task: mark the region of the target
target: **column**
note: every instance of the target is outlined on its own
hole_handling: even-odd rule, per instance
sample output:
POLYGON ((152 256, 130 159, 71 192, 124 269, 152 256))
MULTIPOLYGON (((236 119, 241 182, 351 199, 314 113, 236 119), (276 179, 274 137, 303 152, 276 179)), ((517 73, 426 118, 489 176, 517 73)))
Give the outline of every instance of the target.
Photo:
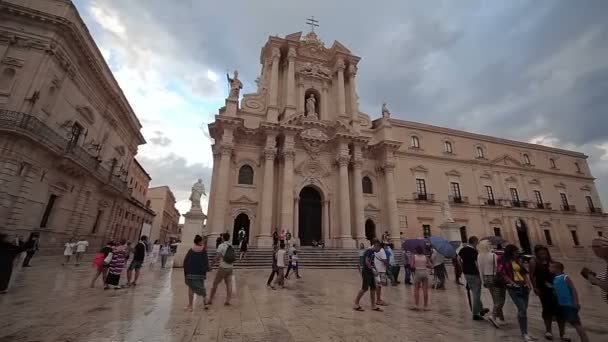
POLYGON ((288 63, 287 86, 287 92, 286 115, 294 114, 296 107, 296 103, 295 94, 296 90, 295 79, 295 60, 296 52, 295 48, 291 47, 290 46, 288 54, 288 63))
POLYGON ((270 98, 268 112, 268 121, 274 123, 278 122, 278 87, 279 69, 280 51, 276 46, 272 51, 271 81, 270 86, 270 98))
POLYGON ((215 196, 214 213, 214 223, 212 227, 212 237, 214 238, 226 230, 225 221, 225 217, 228 200, 228 195, 230 182, 230 164, 232 149, 230 145, 222 145, 220 148, 221 153, 220 160, 220 164, 218 172, 220 176, 218 184, 218 188, 215 196))
POLYGON ((394 178, 394 167, 395 167, 393 162, 386 162, 384 166, 385 187, 386 199, 386 206, 388 213, 388 223, 391 235, 393 239, 399 240, 399 224, 397 206, 395 191, 394 178))
POLYGON ((258 246, 272 246, 272 241, 271 235, 272 229, 272 223, 274 184, 274 162, 276 154, 275 149, 275 137, 274 133, 266 136, 266 146, 264 152, 264 168, 262 201, 260 227, 260 232, 257 242, 258 246))
MULTIPOLYGON (((304 113, 305 109, 305 95, 304 84, 302 80, 299 80, 297 85, 298 87, 297 97, 298 95, 297 103, 297 112, 300 113, 304 113)), ((322 98, 321 100, 323 104, 324 103, 322 98)))
POLYGON ((323 237, 325 244, 329 243, 330 239, 330 230, 329 209, 329 201, 327 200, 323 200, 322 203, 322 215, 323 233, 323 237))
POLYGON ((353 171, 353 196, 354 214, 355 238, 358 242, 365 240, 364 217, 362 182, 361 183, 362 177, 361 172, 362 168, 361 147, 357 145, 354 146, 353 171))
POLYGON ((338 80, 338 115, 343 117, 346 113, 345 108, 345 94, 344 71, 345 67, 343 59, 339 59, 336 65, 338 80))
POLYGON ((352 237, 350 233, 351 226, 350 221, 350 202, 349 187, 348 166, 349 162, 348 151, 348 147, 346 143, 342 142, 339 151, 337 162, 339 169, 339 201, 340 211, 339 234, 337 237, 339 241, 338 245, 342 247, 346 246, 352 237))
POLYGON ((294 142, 294 137, 291 135, 286 135, 285 138, 283 150, 283 155, 284 161, 282 194, 281 211, 281 227, 278 229, 283 229, 293 231, 293 173, 295 153, 293 148, 294 142))
POLYGON ((215 193, 218 186, 218 173, 221 153, 216 150, 215 145, 212 149, 213 155, 213 168, 212 175, 209 192, 207 213, 206 232, 209 233, 211 226, 214 222, 214 217, 215 197, 216 199, 215 193))
POLYGON ((329 97, 328 92, 328 86, 327 81, 323 81, 322 88, 321 108, 321 112, 319 116, 320 120, 328 120, 330 119, 329 115, 328 106, 328 102, 329 97))
POLYGON ((294 219, 293 226, 294 228, 292 237, 294 241, 298 241, 299 244, 299 197, 296 197, 294 203, 294 219))
POLYGON ((350 101, 351 99, 350 108, 351 113, 352 125, 355 126, 358 122, 358 107, 357 100, 356 87, 355 78, 357 70, 356 66, 353 64, 349 64, 349 69, 350 101))

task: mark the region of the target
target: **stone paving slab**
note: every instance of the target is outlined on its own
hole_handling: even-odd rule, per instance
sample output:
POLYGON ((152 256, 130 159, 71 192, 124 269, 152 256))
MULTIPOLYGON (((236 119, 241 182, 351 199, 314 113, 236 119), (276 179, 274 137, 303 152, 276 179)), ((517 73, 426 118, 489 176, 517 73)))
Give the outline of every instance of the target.
MULTIPOLYGON (((356 312, 351 309, 354 295, 361 283, 357 270, 302 270, 303 279, 287 281, 288 289, 274 291, 265 287, 268 272, 260 270, 236 270, 238 294, 230 307, 222 306, 226 292, 221 286, 211 310, 205 312, 199 305, 193 314, 182 310, 187 303, 187 292, 181 269, 165 269, 145 267, 138 287, 119 290, 102 290, 100 284, 94 289, 87 287, 94 270, 88 265, 61 267, 55 259, 33 260, 33 267, 19 271, 9 294, 0 296, 0 342, 137 342, 141 341, 150 342, 304 341, 456 341, 520 341, 513 305, 509 297, 504 311, 509 325, 497 330, 487 322, 475 322, 471 319, 464 288, 449 282, 447 291, 430 291, 430 312, 415 312, 408 309, 413 303, 411 287, 401 285, 384 289, 384 298, 390 304, 383 313, 369 311, 369 295, 363 298, 364 312, 356 312)), ((608 333, 608 304, 601 301, 599 290, 584 283, 577 273, 583 265, 570 263, 565 265, 578 287, 583 305, 581 316, 592 341, 604 341, 608 333)), ((532 294, 529 307, 530 331, 540 337, 543 333, 539 299, 532 294)), ((484 304, 491 305, 489 293, 484 289, 484 304)), ((569 327, 568 334, 575 338, 575 331, 569 327)))

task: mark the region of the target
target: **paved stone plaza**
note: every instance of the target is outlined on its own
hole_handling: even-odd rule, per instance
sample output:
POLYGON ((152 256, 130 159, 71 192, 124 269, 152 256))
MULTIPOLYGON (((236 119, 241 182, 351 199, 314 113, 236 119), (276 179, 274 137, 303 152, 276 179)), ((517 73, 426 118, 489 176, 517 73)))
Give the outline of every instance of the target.
MULTIPOLYGON (((435 341, 520 341, 512 302, 507 298, 506 311, 508 326, 498 330, 487 322, 475 322, 471 320, 464 289, 450 282, 448 291, 431 291, 431 312, 415 312, 408 309, 413 303, 411 288, 403 285, 388 288, 384 296, 390 304, 383 313, 369 311, 369 296, 362 301, 366 312, 352 311, 353 296, 360 286, 357 270, 302 270, 303 280, 288 280, 288 289, 273 291, 265 287, 267 270, 237 270, 238 296, 231 307, 222 306, 225 292, 221 287, 212 309, 206 313, 198 306, 193 314, 183 310, 187 302, 185 286, 181 269, 145 268, 141 283, 136 288, 103 291, 99 283, 95 290, 88 287, 93 270, 88 265, 61 267, 52 259, 34 258, 31 268, 19 272, 11 292, 0 297, 0 341, 72 341, 76 342, 145 341, 435 341)), ((602 341, 608 333, 608 304, 601 302, 599 291, 584 284, 576 273, 582 265, 569 263, 567 267, 576 280, 584 308, 581 315, 592 341, 602 341)), ((539 338, 543 334, 538 297, 532 296, 529 311, 531 332, 539 338)), ((489 295, 484 290, 484 303, 491 305, 489 295)), ((574 329, 568 327, 568 335, 575 337, 574 329)))

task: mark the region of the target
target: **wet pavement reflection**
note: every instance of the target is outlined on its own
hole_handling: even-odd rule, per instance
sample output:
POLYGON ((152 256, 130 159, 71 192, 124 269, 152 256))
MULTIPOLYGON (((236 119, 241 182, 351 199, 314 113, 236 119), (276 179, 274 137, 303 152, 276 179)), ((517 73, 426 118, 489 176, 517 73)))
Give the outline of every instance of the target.
MULTIPOLYGON (((464 288, 449 281, 447 291, 430 291, 430 312, 419 312, 408 310, 413 303, 412 288, 402 284, 384 289, 384 298, 390 304, 383 313, 369 311, 369 295, 363 298, 364 313, 352 311, 353 298, 361 283, 357 270, 301 270, 303 278, 299 280, 291 279, 287 281, 287 289, 274 291, 265 287, 268 270, 236 270, 238 292, 232 306, 224 307, 225 288, 221 285, 213 306, 206 312, 198 305, 193 313, 183 310, 187 303, 187 290, 181 269, 176 269, 145 266, 139 284, 135 287, 118 290, 102 290, 100 282, 94 290, 88 287, 94 270, 87 265, 62 267, 55 259, 32 260, 33 267, 20 271, 9 293, 0 297, 0 341, 72 341, 76 342, 155 341, 405 341, 521 341, 515 317, 515 309, 509 297, 505 306, 507 326, 497 330, 488 322, 472 322, 464 288)), ((592 341, 603 341, 608 333, 608 303, 602 302, 599 289, 586 284, 578 273, 583 264, 567 263, 565 268, 577 285, 583 306, 580 317, 592 341)), ((532 294, 528 313, 531 333, 540 338, 544 333, 538 298, 532 294)), ((483 301, 486 306, 492 306, 488 291, 483 290, 483 301)), ((574 330, 568 326, 567 333, 574 341, 578 340, 574 330)), ((594 270, 599 271, 603 265, 595 264, 594 270)))

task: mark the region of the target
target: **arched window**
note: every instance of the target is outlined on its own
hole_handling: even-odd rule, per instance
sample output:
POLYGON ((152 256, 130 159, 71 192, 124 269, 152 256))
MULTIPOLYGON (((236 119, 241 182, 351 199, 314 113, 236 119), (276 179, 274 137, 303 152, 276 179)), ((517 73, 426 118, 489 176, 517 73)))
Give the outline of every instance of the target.
POLYGON ((477 146, 476 149, 478 159, 479 158, 484 158, 484 152, 482 147, 481 146, 477 146))
POLYGON ((238 180, 238 184, 241 184, 252 185, 253 183, 254 172, 252 167, 248 165, 244 165, 239 169, 238 180))
POLYGON ((412 136, 411 139, 411 146, 414 148, 420 148, 420 142, 418 137, 416 136, 412 136))
POLYGON ((371 179, 368 177, 366 176, 362 178, 362 185, 363 193, 366 194, 373 194, 373 185, 371 179))
POLYGON ((556 168, 556 164, 554 159, 552 158, 549 159, 550 163, 550 167, 552 168, 556 168))
POLYGON ((524 154, 523 156, 524 160, 524 162, 526 165, 530 165, 531 163, 530 158, 528 154, 524 154))
POLYGON ((446 141, 444 142, 445 152, 448 153, 453 153, 453 150, 452 143, 448 141, 446 141))
POLYGON ((16 72, 13 68, 5 68, 0 75, 0 90, 9 91, 11 88, 13 84, 15 78, 16 72))

